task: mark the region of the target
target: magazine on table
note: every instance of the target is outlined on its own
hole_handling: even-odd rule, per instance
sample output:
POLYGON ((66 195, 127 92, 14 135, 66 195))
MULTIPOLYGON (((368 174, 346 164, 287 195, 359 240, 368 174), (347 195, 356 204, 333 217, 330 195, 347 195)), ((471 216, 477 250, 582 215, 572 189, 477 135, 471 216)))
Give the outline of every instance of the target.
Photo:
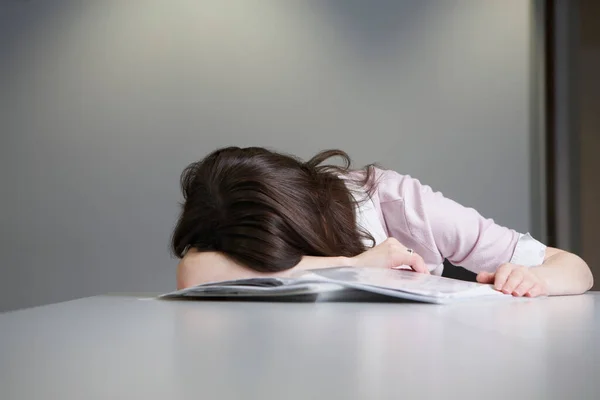
POLYGON ((175 298, 222 299, 246 299, 250 298, 267 300, 271 299, 290 300, 298 298, 311 298, 316 301, 340 300, 371 296, 379 298, 397 299, 442 304, 475 299, 511 297, 495 290, 489 285, 457 280, 434 275, 428 275, 404 269, 390 269, 346 267, 337 267, 296 272, 290 277, 262 277, 207 283, 161 295, 160 298, 171 299, 175 298))

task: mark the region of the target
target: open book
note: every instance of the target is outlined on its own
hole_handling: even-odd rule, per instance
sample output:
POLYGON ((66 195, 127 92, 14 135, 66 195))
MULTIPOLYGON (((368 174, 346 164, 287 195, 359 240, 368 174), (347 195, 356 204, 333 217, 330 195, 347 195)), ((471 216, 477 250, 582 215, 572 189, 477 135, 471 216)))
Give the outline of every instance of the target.
POLYGON ((438 276, 421 274, 406 270, 379 269, 374 268, 337 267, 316 270, 302 271, 288 278, 265 277, 208 283, 162 295, 161 298, 231 298, 290 299, 308 297, 316 301, 339 300, 361 297, 367 295, 441 304, 470 299, 511 297, 495 290, 489 285, 462 281, 438 276))

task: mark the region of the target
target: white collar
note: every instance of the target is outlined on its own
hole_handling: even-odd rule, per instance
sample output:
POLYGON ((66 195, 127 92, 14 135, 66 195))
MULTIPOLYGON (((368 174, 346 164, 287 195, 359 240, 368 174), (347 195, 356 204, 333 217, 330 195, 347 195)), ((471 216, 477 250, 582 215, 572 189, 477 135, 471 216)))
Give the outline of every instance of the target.
MULTIPOLYGON (((386 234, 380 219, 379 214, 375 206, 373 201, 370 197, 366 196, 366 198, 360 200, 359 206, 356 213, 357 226, 365 230, 371 234, 375 240, 375 245, 379 245, 388 238, 387 234, 386 234)), ((365 240, 365 245, 369 246, 371 243, 365 240)))

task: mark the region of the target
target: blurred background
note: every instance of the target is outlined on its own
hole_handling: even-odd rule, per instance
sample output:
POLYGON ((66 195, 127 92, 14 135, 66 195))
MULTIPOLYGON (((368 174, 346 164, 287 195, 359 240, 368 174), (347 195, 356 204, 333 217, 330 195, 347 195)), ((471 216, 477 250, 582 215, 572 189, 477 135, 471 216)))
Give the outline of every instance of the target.
POLYGON ((6 0, 0 3, 0 312, 109 292, 166 292, 174 289, 176 260, 169 255, 169 241, 181 200, 178 183, 182 168, 218 147, 259 145, 307 157, 324 148, 341 148, 351 155, 357 166, 374 162, 410 175, 504 225, 581 254, 600 276, 596 227, 600 226, 599 135, 600 6, 594 0, 371 0, 177 0, 29 1, 6 0))

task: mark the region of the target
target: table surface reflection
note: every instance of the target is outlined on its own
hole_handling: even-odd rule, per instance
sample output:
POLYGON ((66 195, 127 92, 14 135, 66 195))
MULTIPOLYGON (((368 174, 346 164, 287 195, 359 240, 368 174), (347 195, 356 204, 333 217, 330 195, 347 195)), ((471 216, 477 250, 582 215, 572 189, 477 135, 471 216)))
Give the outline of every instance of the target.
POLYGON ((171 399, 188 397, 212 399, 317 399, 458 398, 599 399, 600 393, 600 292, 580 296, 474 302, 450 305, 372 302, 321 302, 313 303, 202 301, 165 301, 146 296, 116 295, 94 297, 13 312, 0 314, 0 399, 171 399))

